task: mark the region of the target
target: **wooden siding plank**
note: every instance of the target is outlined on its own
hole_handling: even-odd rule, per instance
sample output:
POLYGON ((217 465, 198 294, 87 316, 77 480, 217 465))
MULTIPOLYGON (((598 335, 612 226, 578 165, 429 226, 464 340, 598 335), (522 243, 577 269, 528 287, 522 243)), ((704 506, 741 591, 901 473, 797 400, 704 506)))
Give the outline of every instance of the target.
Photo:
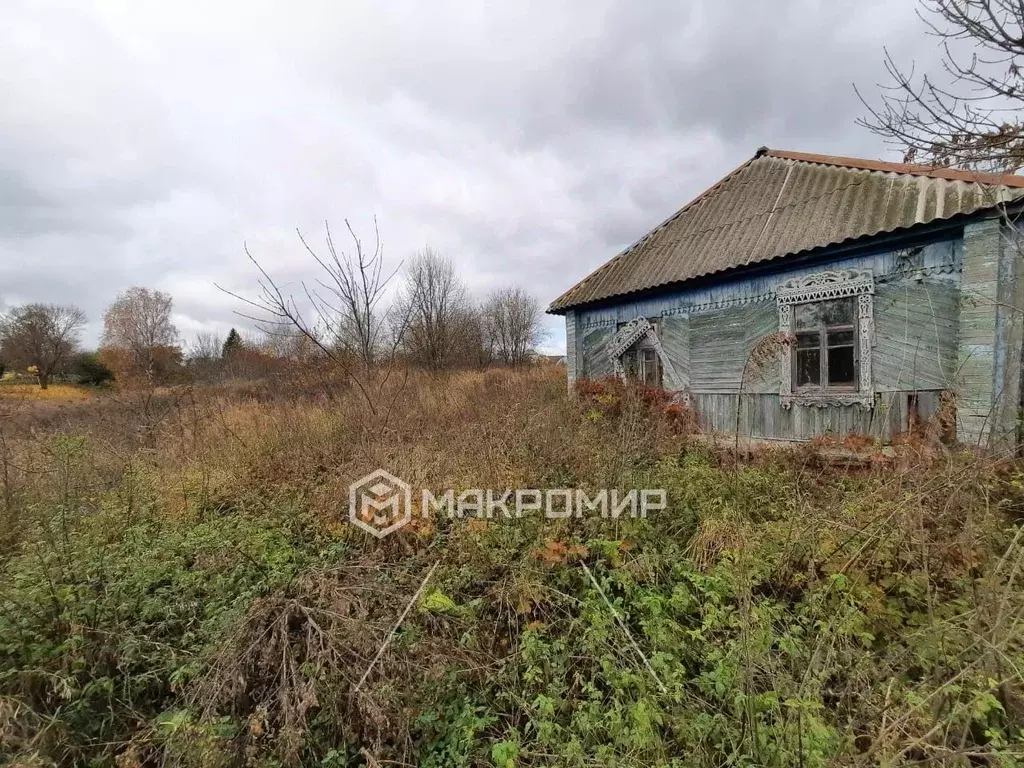
POLYGON ((903 279, 879 285, 876 289, 874 308, 875 337, 872 361, 875 390, 882 392, 919 389, 945 389, 953 386, 957 369, 957 321, 959 309, 958 292, 955 286, 943 281, 903 279))
POLYGON ((613 375, 614 371, 611 359, 608 354, 609 346, 617 330, 613 327, 590 329, 583 338, 584 361, 584 377, 591 379, 597 379, 613 375))
MULTIPOLYGON (((740 436, 786 440, 806 440, 826 434, 842 438, 852 434, 867 435, 888 441, 909 428, 908 399, 916 396, 918 419, 924 423, 939 413, 942 391, 902 391, 882 393, 874 410, 855 405, 823 408, 797 405, 783 410, 778 393, 759 393, 743 394, 740 400, 740 436)), ((691 401, 701 426, 705 430, 728 433, 735 431, 737 395, 732 393, 694 392, 691 401)))
POLYGON ((670 315, 662 318, 660 337, 663 349, 672 366, 678 380, 665 382, 665 387, 677 391, 690 388, 690 340, 689 317, 682 315, 670 315))
MULTIPOLYGON (((690 373, 691 387, 695 390, 708 390, 739 391, 749 352, 761 338, 777 330, 777 312, 774 302, 759 302, 751 304, 690 316, 690 373)), ((744 389, 748 391, 770 391, 778 387, 778 366, 768 366, 752 371, 748 369, 744 389)))
POLYGON ((963 262, 961 281, 962 298, 960 315, 959 344, 958 406, 957 410, 959 438, 969 444, 987 444, 991 427, 995 365, 996 307, 996 287, 1000 252, 1001 226, 997 219, 967 224, 964 231, 963 262))

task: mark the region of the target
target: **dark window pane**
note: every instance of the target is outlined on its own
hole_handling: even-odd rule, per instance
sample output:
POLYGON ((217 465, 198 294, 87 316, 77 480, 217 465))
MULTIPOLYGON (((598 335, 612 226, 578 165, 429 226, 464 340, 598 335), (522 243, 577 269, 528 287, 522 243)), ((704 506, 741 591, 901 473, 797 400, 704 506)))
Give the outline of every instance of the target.
POLYGON ((643 376, 644 383, 649 386, 656 387, 661 387, 660 362, 654 349, 644 349, 642 352, 643 376))
POLYGON ((835 346, 853 346, 854 334, 852 330, 846 331, 832 331, 828 333, 828 344, 830 347, 835 346))
POLYGON ((794 330, 812 329, 818 327, 819 323, 818 318, 818 304, 814 303, 810 304, 799 304, 794 306, 793 311, 794 330))
POLYGON ((812 348, 816 349, 820 346, 819 334, 815 333, 803 333, 796 336, 796 345, 798 349, 807 349, 812 348))
POLYGON ((853 385, 855 380, 854 351, 854 346, 831 348, 828 353, 828 385, 853 385))
POLYGON ((818 348, 811 349, 798 349, 796 352, 796 386, 820 385, 820 352, 818 348))
POLYGON ((854 303, 855 299, 852 297, 823 302, 819 304, 820 310, 820 317, 823 324, 827 326, 840 325, 852 325, 854 321, 854 303))

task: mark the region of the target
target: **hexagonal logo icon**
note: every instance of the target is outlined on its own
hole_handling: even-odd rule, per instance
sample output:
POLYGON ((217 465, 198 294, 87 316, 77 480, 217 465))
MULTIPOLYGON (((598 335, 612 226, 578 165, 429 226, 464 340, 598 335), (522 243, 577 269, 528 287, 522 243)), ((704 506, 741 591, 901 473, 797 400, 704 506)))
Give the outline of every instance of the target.
POLYGON ((409 523, 412 516, 412 494, 410 485, 384 470, 378 469, 351 484, 349 490, 349 516, 352 523, 378 538, 382 538, 409 523))

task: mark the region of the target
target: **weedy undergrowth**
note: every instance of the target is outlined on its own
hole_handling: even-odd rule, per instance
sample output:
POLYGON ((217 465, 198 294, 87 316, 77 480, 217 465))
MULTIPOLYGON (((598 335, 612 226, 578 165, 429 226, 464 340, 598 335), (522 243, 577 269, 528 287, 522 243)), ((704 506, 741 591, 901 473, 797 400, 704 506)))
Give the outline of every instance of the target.
POLYGON ((961 454, 933 455, 855 474, 828 468, 807 452, 781 452, 738 463, 701 446, 657 397, 605 388, 570 402, 555 375, 491 373, 414 384, 383 435, 366 419, 349 419, 344 392, 320 401, 239 402, 217 395, 179 412, 153 442, 104 444, 102 424, 7 441, 8 507, 20 521, 0 564, 0 760, 18 765, 373 766, 586 766, 1020 764, 1024 759, 1024 651, 1022 647, 1024 472, 961 454), (663 487, 669 509, 649 518, 423 519, 379 542, 345 524, 345 484, 379 465, 425 487, 663 487), (409 606, 434 562, 437 570, 409 606))

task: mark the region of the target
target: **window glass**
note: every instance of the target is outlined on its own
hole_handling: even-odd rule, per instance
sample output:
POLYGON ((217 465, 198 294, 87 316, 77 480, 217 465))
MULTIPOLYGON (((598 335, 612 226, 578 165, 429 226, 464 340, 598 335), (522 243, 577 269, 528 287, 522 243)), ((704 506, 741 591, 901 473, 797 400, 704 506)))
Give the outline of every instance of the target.
POLYGON ((817 347, 809 349, 797 349, 796 354, 796 386, 801 387, 820 384, 820 349, 817 347))
POLYGON ((840 299, 795 305, 793 316, 794 329, 799 330, 813 329, 823 326, 853 325, 855 313, 854 296, 840 299))
POLYGON ((844 388, 857 387, 857 362, 855 345, 856 331, 856 300, 853 296, 839 299, 801 304, 793 306, 793 324, 796 337, 795 343, 793 379, 795 388, 844 388))
POLYGON ((855 367, 854 350, 853 346, 832 348, 828 349, 828 384, 836 386, 852 386, 855 382, 855 367))
POLYGON ((852 325, 854 321, 854 303, 855 299, 852 297, 845 298, 823 302, 818 305, 821 322, 824 326, 852 325))
POLYGON ((793 321, 795 330, 801 330, 817 328, 819 326, 818 315, 818 304, 796 304, 793 310, 793 321))
POLYGON ((854 332, 851 330, 846 330, 842 331, 829 331, 828 336, 828 343, 830 347, 837 346, 852 346, 854 342, 854 332))
POLYGON ((659 361, 656 351, 650 348, 642 349, 643 377, 643 381, 647 386, 656 387, 661 387, 661 381, 659 361))
POLYGON ((802 333, 797 335, 796 339, 797 347, 801 349, 813 348, 817 349, 820 344, 820 335, 817 333, 802 333))

